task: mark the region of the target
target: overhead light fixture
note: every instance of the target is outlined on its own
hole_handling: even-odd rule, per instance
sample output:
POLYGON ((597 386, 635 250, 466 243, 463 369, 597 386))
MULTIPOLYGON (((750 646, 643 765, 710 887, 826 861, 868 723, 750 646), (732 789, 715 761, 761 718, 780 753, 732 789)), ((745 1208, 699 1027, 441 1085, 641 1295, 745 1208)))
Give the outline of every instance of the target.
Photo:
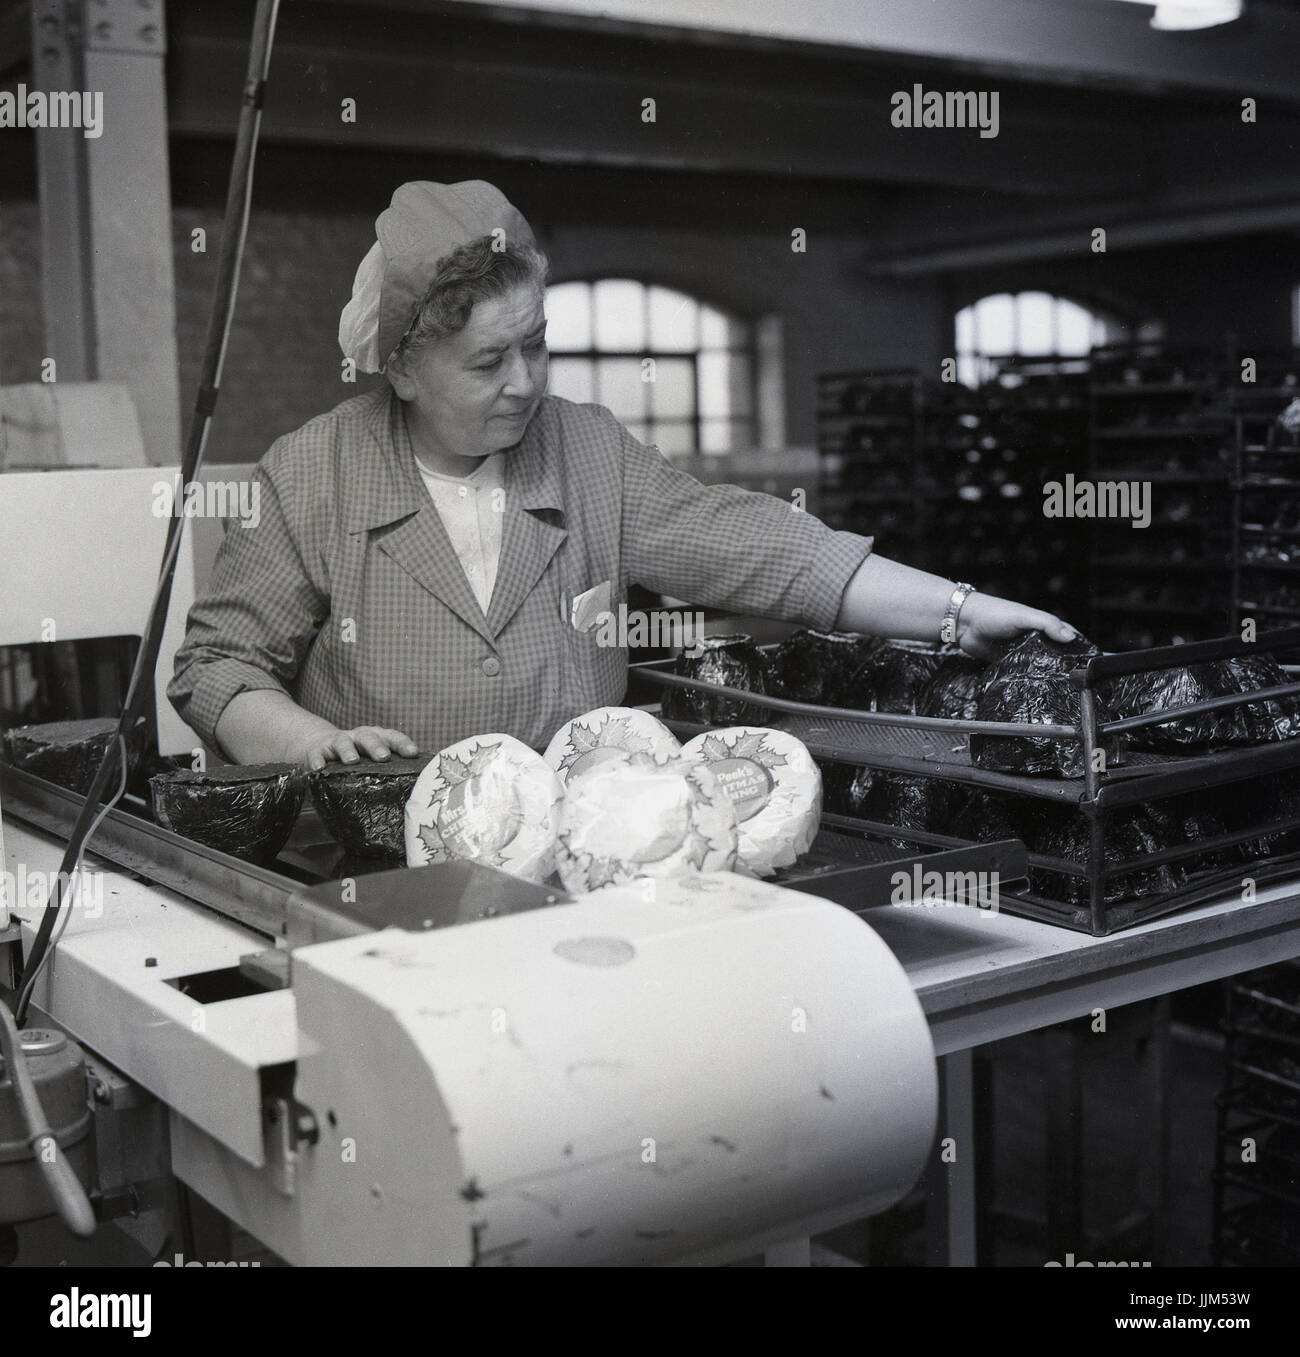
POLYGON ((1124 0, 1129 3, 1142 3, 1154 6, 1150 27, 1164 31, 1183 31, 1210 28, 1231 22, 1241 17, 1244 7, 1244 0, 1124 0))

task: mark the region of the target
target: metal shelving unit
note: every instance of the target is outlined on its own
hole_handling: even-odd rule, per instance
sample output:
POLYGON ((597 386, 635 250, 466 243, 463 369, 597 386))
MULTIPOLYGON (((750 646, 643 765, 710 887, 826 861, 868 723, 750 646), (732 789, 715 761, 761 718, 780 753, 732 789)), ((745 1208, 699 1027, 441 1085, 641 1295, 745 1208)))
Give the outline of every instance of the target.
MULTIPOLYGON (((832 527, 912 544, 924 541, 926 506, 920 479, 924 381, 916 371, 899 369, 862 373, 825 374, 818 379, 817 440, 821 466, 822 517, 832 527)), ((914 564, 923 564, 910 549, 907 558, 914 564)))
POLYGON ((1249 618, 1300 620, 1300 582, 1287 577, 1300 573, 1300 431, 1289 431, 1280 418, 1291 403, 1300 399, 1300 351, 1262 359, 1258 383, 1242 384, 1234 399, 1235 464, 1234 468, 1231 578, 1233 619, 1238 629, 1249 618))
POLYGON ((1217 1120, 1213 1202, 1212 1258, 1215 1266, 1300 1266, 1300 961, 1292 961, 1239 977, 1227 984, 1225 1074, 1223 1090, 1216 1100, 1217 1120))
POLYGON ((1231 413, 1224 393, 1228 365, 1221 356, 1166 351, 1154 346, 1119 346, 1092 351, 1091 362, 1088 476, 1094 482, 1142 482, 1151 487, 1151 523, 1138 529, 1129 521, 1099 519, 1090 525, 1089 581, 1092 639, 1107 649, 1134 649, 1205 638, 1222 633, 1229 615, 1228 565, 1232 529, 1223 505, 1233 478, 1231 413))
POLYGON ((1085 603, 1079 524, 1045 519, 1042 510, 1043 483, 1080 469, 1086 456, 1087 387, 1080 359, 1047 359, 1004 364, 998 378, 976 391, 959 384, 928 381, 910 369, 830 374, 819 379, 818 444, 822 460, 824 517, 835 527, 876 535, 889 555, 955 578, 970 578, 986 592, 1025 598, 1067 616, 1079 617, 1085 603))

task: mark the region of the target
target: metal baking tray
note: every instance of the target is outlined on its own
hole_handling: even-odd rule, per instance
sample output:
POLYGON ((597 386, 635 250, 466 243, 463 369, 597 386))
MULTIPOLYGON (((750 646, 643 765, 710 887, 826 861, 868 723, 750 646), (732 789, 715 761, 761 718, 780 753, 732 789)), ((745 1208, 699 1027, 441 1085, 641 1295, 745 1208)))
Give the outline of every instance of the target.
MULTIPOLYGON (((968 742, 971 733, 1080 742, 1086 754, 1101 746, 1103 738, 1205 712, 1247 705, 1272 697, 1300 695, 1300 669, 1295 682, 1249 694, 1234 695, 1121 720, 1067 725, 973 721, 865 711, 803 703, 679 676, 671 672, 672 658, 630 665, 632 672, 658 686, 688 689, 737 700, 772 714, 770 723, 798 737, 816 758, 971 783, 987 789, 1055 800, 1086 802, 1099 799, 1103 788, 1111 806, 1145 801, 1164 791, 1161 774, 1173 774, 1180 780, 1171 789, 1183 791, 1278 767, 1300 766, 1300 740, 1182 755, 1126 749, 1123 761, 1094 774, 1089 757, 1084 760, 1087 772, 1078 776, 1022 776, 980 769, 972 763, 968 742)), ((1235 637, 1100 657, 1071 674, 1075 685, 1087 696, 1103 683, 1118 676, 1300 646, 1300 626, 1261 636, 1253 643, 1235 637)), ((705 725, 669 721, 672 727, 694 734, 709 728, 705 725)), ((1092 704, 1085 695, 1085 717, 1092 704)))
MULTIPOLYGON (((682 677, 669 672, 673 659, 634 665, 636 673, 662 687, 687 688, 741 701, 768 714, 769 722, 801 739, 815 759, 913 775, 1074 806, 1090 820, 1091 849, 1085 865, 1030 852, 1029 865, 1086 882, 1087 906, 1025 890, 1008 894, 1003 907, 1024 916, 1101 936, 1222 896, 1249 875, 1257 884, 1300 876, 1300 852, 1261 858, 1194 875, 1177 890, 1106 903, 1106 882, 1142 868, 1192 859, 1216 848, 1240 847, 1293 823, 1275 817, 1208 839, 1122 862, 1106 858, 1105 827, 1111 812, 1229 783, 1261 784, 1281 771, 1300 769, 1300 738, 1249 747, 1174 754, 1126 750, 1123 762, 1096 772, 1091 756, 1105 738, 1202 712, 1231 708, 1279 696, 1300 695, 1300 682, 1161 711, 1147 716, 1100 723, 1095 717, 1094 692, 1099 685, 1119 676, 1254 653, 1282 651, 1300 645, 1300 626, 1262 635, 1252 643, 1234 637, 1095 658, 1070 676, 1081 694, 1082 721, 1079 726, 962 721, 811 705, 682 677), (1017 776, 974 767, 968 741, 973 733, 1070 739, 1081 743, 1086 771, 1082 776, 1017 776)), ((669 720, 668 725, 684 738, 709 728, 702 724, 669 720)), ((894 836, 907 838, 911 831, 894 829, 894 836)))
MULTIPOLYGON (((778 870, 768 882, 828 899, 859 913, 891 902, 897 873, 922 860, 927 871, 982 874, 987 879, 995 874, 999 884, 1027 881, 1028 861, 1023 843, 1014 839, 979 845, 939 834, 920 834, 913 847, 902 848, 894 841, 904 837, 896 828, 884 824, 825 813, 811 848, 792 866, 778 870)), ((312 811, 304 811, 280 858, 301 880, 315 884, 334 881, 345 875, 357 876, 359 893, 370 876, 403 868, 389 860, 346 857, 312 811)), ((570 898, 557 890, 557 899, 570 898)))

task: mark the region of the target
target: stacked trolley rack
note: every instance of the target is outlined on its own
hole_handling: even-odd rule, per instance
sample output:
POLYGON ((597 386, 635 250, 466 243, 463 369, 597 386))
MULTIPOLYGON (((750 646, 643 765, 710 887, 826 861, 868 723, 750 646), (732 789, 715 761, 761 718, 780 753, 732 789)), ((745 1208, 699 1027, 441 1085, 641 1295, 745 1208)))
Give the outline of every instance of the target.
POLYGON ((1235 398, 1236 458, 1234 494, 1232 584, 1234 609, 1238 626, 1245 618, 1259 618, 1271 626, 1300 617, 1300 354, 1290 354, 1287 361, 1267 363, 1259 386, 1243 386, 1235 398))
MULTIPOLYGON (((1300 627, 1244 640, 1234 637, 1123 654, 1099 655, 1070 673, 1082 710, 1078 726, 934 718, 806 704, 679 676, 662 660, 635 667, 653 683, 740 700, 803 741, 824 771, 838 764, 943 783, 956 797, 984 796, 1016 808, 1019 824, 1077 814, 1084 818, 1086 850, 1077 861, 1035 850, 1032 832, 1027 834, 1029 888, 1001 893, 1001 909, 1100 937, 1232 892, 1249 903, 1258 884, 1300 873, 1300 737, 1257 745, 1173 754, 1127 750, 1121 763, 1104 756, 1118 738, 1146 727, 1300 695, 1300 675, 1288 671, 1286 684, 1117 720, 1099 720, 1096 699, 1112 680, 1125 676, 1267 652, 1285 653, 1300 643, 1300 627), (978 735, 1077 742, 1082 748, 1083 776, 1025 776, 984 770, 972 761, 968 738, 978 735), (1158 850, 1117 857, 1114 834, 1126 817, 1155 809, 1168 821, 1186 825, 1213 804, 1212 833, 1201 829, 1158 850)), ((907 828, 868 819, 850 819, 861 833, 907 840, 926 849, 972 842, 947 832, 951 825, 907 828)), ((697 733, 704 725, 669 721, 678 731, 697 733)))
POLYGON ((1225 1087, 1217 1101, 1218 1115, 1214 1193, 1214 1265, 1300 1266, 1300 962, 1293 961, 1240 977, 1228 984, 1225 1087))

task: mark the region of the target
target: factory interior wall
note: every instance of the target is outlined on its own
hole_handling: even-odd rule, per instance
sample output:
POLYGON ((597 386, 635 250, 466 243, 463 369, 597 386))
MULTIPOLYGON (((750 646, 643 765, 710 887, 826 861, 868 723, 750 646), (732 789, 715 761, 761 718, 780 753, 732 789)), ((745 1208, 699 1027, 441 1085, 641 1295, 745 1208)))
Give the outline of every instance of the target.
POLYGON ((633 225, 593 228, 560 224, 546 241, 556 282, 572 277, 631 276, 672 286, 750 318, 773 313, 782 319, 784 334, 787 444, 810 447, 815 441, 816 376, 825 371, 903 366, 938 372, 946 315, 939 286, 931 281, 902 284, 867 274, 862 236, 847 230, 809 230, 806 253, 793 252, 788 238, 769 232, 735 230, 721 235, 681 226, 645 230, 633 225))
POLYGON ((954 279, 953 300, 957 308, 990 293, 1039 289, 1069 297, 1133 322, 1160 321, 1166 325, 1166 343, 1172 346, 1210 347, 1232 338, 1244 351, 1283 348, 1292 345, 1292 292, 1300 283, 1300 240, 1278 236, 1259 236, 1086 256, 1072 260, 1046 261, 974 271, 954 279))
MULTIPOLYGON (((1300 282, 1300 242, 1280 237, 1248 238, 985 269, 947 279, 893 281, 867 272, 867 235, 821 206, 809 213, 807 250, 797 254, 772 219, 720 230, 716 203, 704 223, 692 224, 690 200, 662 204, 649 220, 634 201, 625 220, 605 201, 602 221, 590 224, 582 211, 583 194, 568 214, 552 205, 537 224, 555 279, 625 275, 674 286, 749 317, 776 313, 784 322, 787 445, 809 447, 815 440, 815 379, 820 372, 914 366, 933 375, 951 346, 953 309, 992 291, 1044 289, 1138 320, 1163 320, 1170 344, 1215 345, 1231 335, 1248 350, 1291 344, 1291 292, 1300 282)), ((373 239, 372 218, 364 213, 291 210, 279 202, 253 214, 232 339, 207 456, 219 462, 255 461, 276 437, 374 383, 374 377, 344 382, 335 332, 356 265, 373 239)), ((39 380, 42 356, 38 218, 34 202, 9 199, 0 209, 0 384, 39 380)), ((173 222, 183 417, 187 420, 203 348, 216 264, 220 215, 214 205, 176 207, 173 222), (193 250, 193 231, 208 231, 204 252, 193 250)))
MULTIPOLYGON (((663 215, 670 220, 588 224, 576 209, 571 220, 553 209, 537 227, 556 281, 593 276, 631 276, 679 288, 748 317, 775 314, 783 318, 788 445, 808 447, 815 441, 815 378, 823 370, 912 364, 936 372, 946 324, 940 289, 933 281, 901 284, 866 274, 861 232, 814 216, 794 220, 809 232, 805 252, 792 251, 789 231, 768 222, 729 231, 692 223, 689 199, 663 215)), ((256 461, 276 437, 373 384, 374 377, 344 383, 336 338, 339 312, 348 299, 355 268, 374 239, 370 214, 288 210, 280 203, 254 210, 221 394, 208 445, 208 458, 220 462, 256 461)), ((38 215, 33 201, 0 204, 0 282, 6 302, 0 322, 0 383, 39 380, 42 354, 38 215)), ((175 207, 173 227, 183 419, 187 421, 203 350, 219 243, 219 211, 206 205, 175 207), (192 248, 196 229, 207 230, 205 252, 192 248)))

